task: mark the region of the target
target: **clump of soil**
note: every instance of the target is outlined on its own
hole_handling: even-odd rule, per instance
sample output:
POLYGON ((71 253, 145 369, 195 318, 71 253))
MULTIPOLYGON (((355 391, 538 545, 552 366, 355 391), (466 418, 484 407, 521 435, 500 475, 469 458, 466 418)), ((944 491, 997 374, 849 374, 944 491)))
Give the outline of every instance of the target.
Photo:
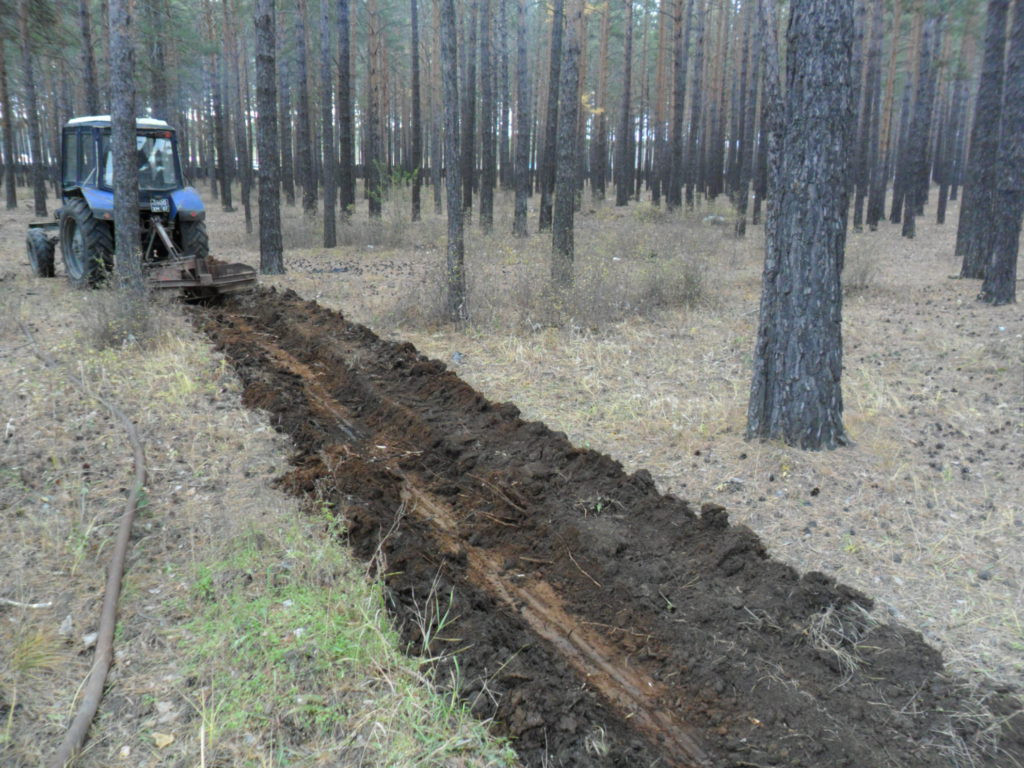
POLYGON ((730 525, 726 510, 714 504, 695 511, 683 500, 659 493, 646 471, 628 474, 610 457, 577 447, 540 423, 522 421, 514 404, 492 404, 440 364, 292 294, 265 292, 197 313, 197 321, 232 360, 244 384, 246 404, 269 411, 274 424, 296 442, 295 468, 280 482, 293 493, 318 495, 344 517, 355 551, 377 563, 412 650, 437 656, 460 677, 463 697, 502 734, 509 735, 526 764, 601 765, 948 765, 959 760, 994 766, 1024 764, 1024 720, 1005 690, 972 699, 961 684, 943 674, 940 655, 914 631, 874 620, 869 598, 819 573, 802 574, 768 557, 760 539, 746 527, 730 525))

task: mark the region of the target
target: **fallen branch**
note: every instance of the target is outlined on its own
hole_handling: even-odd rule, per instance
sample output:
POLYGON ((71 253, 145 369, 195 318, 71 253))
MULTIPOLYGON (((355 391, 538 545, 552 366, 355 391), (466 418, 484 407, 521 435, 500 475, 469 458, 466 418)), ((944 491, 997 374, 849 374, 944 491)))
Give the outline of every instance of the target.
POLYGON ((0 598, 0 604, 21 608, 32 609, 42 609, 52 607, 53 603, 50 601, 39 603, 27 603, 4 598, 0 598))
MULTIPOLYGON (((128 546, 134 517, 146 477, 145 458, 141 442, 134 424, 116 404, 99 395, 88 390, 83 379, 78 380, 65 370, 65 374, 73 386, 82 393, 95 399, 106 408, 123 426, 133 451, 134 463, 134 479, 122 514, 114 549, 109 565, 93 666, 83 692, 80 706, 66 733, 62 743, 49 763, 50 768, 64 768, 79 750, 84 742, 89 727, 98 709, 113 656, 113 640, 117 617, 117 607, 128 546)), ((35 354, 48 368, 60 370, 61 366, 49 355, 40 349, 30 329, 19 321, 19 325, 31 344, 35 354)))

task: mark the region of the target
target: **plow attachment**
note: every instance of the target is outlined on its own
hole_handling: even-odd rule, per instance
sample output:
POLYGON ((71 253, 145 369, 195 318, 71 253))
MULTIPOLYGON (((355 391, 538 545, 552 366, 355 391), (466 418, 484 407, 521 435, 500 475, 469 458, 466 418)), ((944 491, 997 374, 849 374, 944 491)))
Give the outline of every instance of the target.
POLYGON ((153 289, 182 291, 187 296, 198 298, 206 298, 220 294, 251 290, 257 283, 257 274, 255 269, 247 265, 239 263, 222 263, 211 258, 183 257, 171 261, 154 264, 149 269, 147 277, 149 286, 153 289))

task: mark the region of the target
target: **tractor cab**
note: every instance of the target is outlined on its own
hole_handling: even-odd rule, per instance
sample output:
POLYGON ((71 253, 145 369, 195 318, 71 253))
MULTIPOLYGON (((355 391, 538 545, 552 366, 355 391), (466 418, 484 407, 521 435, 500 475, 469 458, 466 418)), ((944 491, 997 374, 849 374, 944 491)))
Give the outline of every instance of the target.
MULTIPOLYGON (((163 221, 173 231, 179 218, 184 222, 199 222, 205 220, 205 210, 196 190, 185 186, 179 155, 176 131, 165 121, 139 117, 136 122, 136 158, 138 166, 140 210, 166 214, 163 221)), ((65 203, 74 196, 83 198, 96 217, 112 221, 113 203, 113 155, 111 149, 111 122, 109 116, 90 116, 72 119, 64 127, 62 133, 62 196, 65 203)))
MULTIPOLYGON (((148 282, 152 288, 174 289, 202 296, 249 288, 256 283, 256 271, 244 264, 223 264, 210 258, 205 221, 205 209, 197 191, 184 183, 176 132, 167 122, 149 118, 136 118, 136 161, 138 165, 140 244, 143 264, 148 267, 148 282)), ((99 285, 112 270, 115 247, 113 169, 110 116, 105 115, 74 118, 62 128, 61 147, 62 206, 56 212, 57 223, 30 223, 27 242, 29 259, 37 275, 45 277, 54 275, 54 247, 59 241, 68 280, 77 287, 99 285)))

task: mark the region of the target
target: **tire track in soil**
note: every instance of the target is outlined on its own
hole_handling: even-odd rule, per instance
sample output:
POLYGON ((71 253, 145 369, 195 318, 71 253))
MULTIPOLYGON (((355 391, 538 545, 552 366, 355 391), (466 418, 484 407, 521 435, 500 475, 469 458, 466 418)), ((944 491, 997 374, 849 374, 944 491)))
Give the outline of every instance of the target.
MULTIPOLYGON (((610 457, 572 446, 563 435, 522 419, 514 405, 490 403, 438 362, 418 354, 412 345, 392 343, 295 294, 267 290, 195 312, 195 320, 231 360, 243 383, 245 405, 269 411, 273 425, 293 438, 298 451, 280 484, 296 494, 320 494, 345 521, 352 548, 379 568, 410 651, 434 656, 462 678, 462 694, 478 716, 493 719, 496 732, 511 738, 525 765, 795 766, 950 765, 951 754, 980 739, 983 723, 951 714, 966 711, 964 687, 942 674, 939 654, 908 628, 865 622, 870 599, 818 573, 801 574, 769 558, 760 540, 745 527, 729 525, 724 509, 708 504, 697 514, 682 500, 659 494, 646 471, 628 475, 610 457), (451 618, 423 648, 421 630, 429 604, 451 618), (825 614, 837 618, 823 634, 812 630, 825 614)), ((973 753, 978 765, 1024 765, 1024 727, 1019 716, 1005 720, 1000 754, 973 753)), ((987 704, 994 715, 1010 716, 1008 697, 993 694, 987 704)))

